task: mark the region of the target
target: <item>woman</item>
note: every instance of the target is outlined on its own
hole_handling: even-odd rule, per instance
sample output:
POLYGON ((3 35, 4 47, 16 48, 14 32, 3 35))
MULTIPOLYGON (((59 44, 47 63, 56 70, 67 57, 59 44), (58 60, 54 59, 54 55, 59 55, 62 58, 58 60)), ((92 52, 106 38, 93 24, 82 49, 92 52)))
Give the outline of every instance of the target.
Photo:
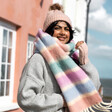
MULTIPOLYGON (((67 106, 59 86, 48 64, 42 55, 38 52, 39 53, 35 53, 30 59, 25 66, 23 70, 20 82, 18 93, 18 103, 22 109, 26 112, 65 112, 65 108, 67 108, 67 106)), ((56 5, 51 6, 51 8, 47 15, 43 28, 43 30, 52 36, 55 37, 63 44, 69 43, 73 38, 73 32, 71 22, 69 18, 60 10, 61 8, 58 4, 54 4, 56 5), (56 7, 56 11, 55 9, 56 7)), ((79 42, 77 45, 77 47, 79 50, 79 60, 77 63, 86 73, 90 78, 93 82, 97 90, 99 89, 100 85, 99 77, 98 73, 96 69, 90 62, 88 58, 87 52, 87 45, 84 43, 81 44, 81 46, 79 42)), ((76 60, 74 59, 76 62, 77 60, 76 58, 76 60)))

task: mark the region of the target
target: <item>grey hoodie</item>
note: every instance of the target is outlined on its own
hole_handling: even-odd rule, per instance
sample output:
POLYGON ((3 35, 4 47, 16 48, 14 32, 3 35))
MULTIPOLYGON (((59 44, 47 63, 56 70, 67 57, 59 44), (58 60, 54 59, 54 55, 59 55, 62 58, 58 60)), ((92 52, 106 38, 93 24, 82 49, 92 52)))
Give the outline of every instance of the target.
MULTIPOLYGON (((18 103, 21 108, 26 112, 64 112, 65 108, 63 106, 64 102, 61 91, 50 69, 47 63, 41 55, 37 53, 35 53, 26 64, 23 70, 20 81, 18 92, 18 103)), ((97 90, 99 89, 100 85, 99 75, 95 67, 94 67, 90 62, 85 65, 81 65, 80 67, 84 70, 93 82, 97 90)))

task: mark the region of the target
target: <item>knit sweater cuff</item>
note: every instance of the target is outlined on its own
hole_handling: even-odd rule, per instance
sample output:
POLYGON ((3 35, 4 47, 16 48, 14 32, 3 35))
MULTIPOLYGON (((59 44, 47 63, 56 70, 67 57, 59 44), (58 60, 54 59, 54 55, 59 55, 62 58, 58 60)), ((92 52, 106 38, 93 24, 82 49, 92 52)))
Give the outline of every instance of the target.
POLYGON ((58 93, 57 99, 58 105, 57 106, 57 110, 63 108, 64 102, 63 97, 59 94, 58 93))
POLYGON ((85 64, 80 64, 81 67, 86 69, 90 68, 88 67, 92 65, 91 64, 90 60, 85 64))

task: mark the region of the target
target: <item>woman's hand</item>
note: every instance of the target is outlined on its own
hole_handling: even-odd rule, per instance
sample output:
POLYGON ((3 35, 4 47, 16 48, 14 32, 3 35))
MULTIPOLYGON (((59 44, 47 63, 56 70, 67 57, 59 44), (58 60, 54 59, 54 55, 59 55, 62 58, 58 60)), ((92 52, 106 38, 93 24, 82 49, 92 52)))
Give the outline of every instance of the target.
POLYGON ((77 50, 79 46, 85 42, 83 41, 78 41, 75 47, 77 50))
POLYGON ((88 48, 87 44, 83 41, 79 41, 76 45, 76 49, 79 49, 79 58, 80 64, 84 65, 84 64, 88 63, 89 59, 88 58, 88 48))

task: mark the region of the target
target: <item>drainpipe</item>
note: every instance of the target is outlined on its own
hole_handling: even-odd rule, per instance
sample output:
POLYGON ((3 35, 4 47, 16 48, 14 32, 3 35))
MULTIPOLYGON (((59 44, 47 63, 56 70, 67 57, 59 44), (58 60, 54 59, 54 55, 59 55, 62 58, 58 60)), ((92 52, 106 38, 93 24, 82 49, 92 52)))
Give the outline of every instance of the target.
POLYGON ((89 3, 87 3, 87 7, 86 20, 86 24, 85 37, 85 41, 87 44, 87 39, 88 27, 88 20, 89 12, 89 8, 91 0, 85 0, 89 3))

